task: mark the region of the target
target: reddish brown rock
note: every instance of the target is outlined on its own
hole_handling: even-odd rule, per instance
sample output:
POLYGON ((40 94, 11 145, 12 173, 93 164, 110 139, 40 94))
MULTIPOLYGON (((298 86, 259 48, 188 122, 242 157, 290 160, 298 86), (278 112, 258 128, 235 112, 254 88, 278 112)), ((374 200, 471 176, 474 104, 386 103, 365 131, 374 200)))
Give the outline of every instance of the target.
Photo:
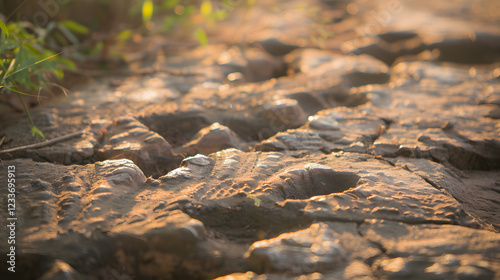
POLYGON ((370 108, 362 109, 353 109, 342 107, 321 111, 314 115, 309 117, 309 121, 303 126, 297 129, 280 133, 256 145, 256 150, 267 151, 292 150, 313 150, 327 152, 343 150, 353 152, 366 152, 366 147, 384 131, 387 125, 382 118, 376 116, 370 113, 370 108))
POLYGON ((206 155, 225 149, 229 148, 233 148, 246 149, 245 143, 231 130, 227 127, 219 124, 220 123, 215 123, 201 130, 195 135, 191 141, 183 145, 181 151, 185 152, 189 155, 203 154, 206 155))
POLYGON ((116 159, 123 158, 132 160, 143 172, 149 176, 158 177, 177 167, 182 159, 182 157, 173 153, 172 148, 168 142, 156 133, 155 133, 132 117, 124 117, 116 121, 113 125, 109 126, 103 134, 103 138, 96 151, 96 155, 99 160, 116 159))
POLYGON ((334 236, 329 231, 328 225, 320 223, 321 224, 314 224, 307 229, 292 233, 283 234, 273 239, 267 240, 261 240, 251 245, 245 256, 250 260, 257 271, 269 272, 276 271, 290 271, 291 267, 296 268, 295 273, 305 273, 318 272, 336 267, 343 266, 346 258, 346 253, 334 236))
POLYGON ((430 279, 438 279, 456 277, 467 277, 481 279, 495 279, 498 275, 499 261, 499 251, 491 248, 499 247, 500 241, 498 235, 491 235, 486 231, 477 230, 451 225, 407 225, 399 223, 384 221, 368 221, 360 226, 360 233, 372 242, 380 244, 386 253, 385 257, 372 264, 376 274, 383 278, 400 279, 411 277, 416 273, 421 274, 430 279))
POLYGON ((388 67, 382 62, 368 55, 352 56, 346 56, 332 52, 314 49, 298 49, 287 55, 285 59, 289 64, 289 71, 296 73, 301 72, 312 78, 322 76, 333 76, 342 77, 349 86, 359 86, 369 84, 385 83, 389 80, 390 72, 388 67))
MULTIPOLYGON (((305 5, 299 1, 268 1, 243 9, 231 6, 230 19, 211 30, 206 26, 211 45, 172 52, 173 38, 145 37, 130 47, 153 48, 126 55, 133 62, 127 70, 99 72, 103 75, 76 89, 67 98, 55 99, 32 109, 33 120, 49 139, 79 131, 81 137, 11 155, 1 154, 0 174, 7 174, 6 166, 16 165, 16 191, 0 187, 1 209, 7 209, 7 196, 16 194, 16 246, 16 278, 159 279, 371 279, 497 279, 500 275, 498 201, 499 172, 498 63, 498 22, 495 1, 485 0, 472 5, 466 1, 352 1, 314 1, 305 5), (181 161, 177 153, 191 154, 181 161)), ((2 150, 33 143, 27 118, 14 119, 2 117, 2 150)), ((0 270, 0 279, 13 278, 6 269, 0 270)), ((0 258, 5 265, 6 247, 0 246, 0 258)), ((1 227, 0 236, 9 236, 8 227, 1 227)), ((7 186, 7 176, 0 176, 0 185, 7 186)), ((212 2, 213 11, 222 7, 212 2)))

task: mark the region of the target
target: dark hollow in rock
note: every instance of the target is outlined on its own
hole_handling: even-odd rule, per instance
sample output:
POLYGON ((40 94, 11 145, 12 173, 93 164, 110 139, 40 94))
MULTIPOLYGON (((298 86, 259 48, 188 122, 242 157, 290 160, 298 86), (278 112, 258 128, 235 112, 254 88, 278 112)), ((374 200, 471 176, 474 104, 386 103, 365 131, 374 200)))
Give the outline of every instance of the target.
POLYGON ((189 214, 189 216, 202 222, 210 233, 216 236, 225 238, 233 242, 242 243, 254 242, 264 238, 272 238, 277 236, 282 233, 302 228, 309 225, 310 221, 303 217, 295 214, 294 212, 275 205, 264 205, 256 206, 253 200, 249 198, 245 198, 230 209, 221 205, 205 204, 199 204, 196 208, 183 209, 184 212, 189 214))
POLYGON ((187 142, 200 130, 212 124, 204 117, 196 114, 183 114, 185 115, 177 114, 178 115, 170 114, 161 116, 152 114, 151 116, 139 118, 141 122, 160 135, 174 147, 179 146, 187 142))
POLYGON ((309 115, 313 115, 319 111, 322 110, 329 108, 329 106, 323 98, 315 96, 315 95, 310 92, 304 91, 302 92, 298 92, 290 94, 286 97, 296 100, 303 109, 305 113, 309 115))
POLYGON ((270 128, 268 124, 262 121, 258 121, 250 119, 244 118, 229 118, 222 120, 222 124, 228 127, 232 130, 245 141, 256 141, 268 138, 272 136, 276 133, 274 129, 270 128))
POLYGON ((227 77, 232 73, 238 73, 242 75, 236 79, 229 79, 229 81, 238 82, 260 82, 286 75, 286 64, 278 58, 271 55, 262 48, 254 47, 247 45, 231 46, 227 51, 223 52, 217 59, 217 63, 221 70, 223 75, 227 77))
POLYGON ((134 118, 124 117, 117 120, 115 124, 108 127, 100 142, 95 148, 95 154, 98 160, 102 161, 110 159, 121 159, 123 158, 131 160, 148 176, 152 176, 156 178, 178 167, 183 158, 183 155, 178 155, 173 153, 171 145, 156 133, 152 131, 134 118))
POLYGON ((348 73, 343 75, 342 77, 350 81, 350 86, 355 87, 357 87, 369 84, 383 84, 388 82, 389 80, 389 76, 385 73, 366 73, 359 71, 353 71, 355 72, 348 73))
POLYGON ((393 64, 397 58, 410 55, 416 55, 426 50, 439 50, 438 55, 434 58, 438 61, 465 64, 487 64, 500 61, 500 36, 495 34, 483 33, 476 33, 472 38, 464 36, 463 38, 446 38, 440 41, 425 43, 424 39, 418 36, 414 36, 410 31, 407 34, 403 33, 397 35, 389 33, 382 34, 378 36, 383 41, 375 40, 368 44, 352 50, 347 53, 362 54, 368 54, 384 62, 389 65, 393 64))
POLYGON ((497 154, 498 152, 489 154, 489 157, 484 156, 472 150, 460 147, 458 147, 448 144, 443 144, 444 148, 448 151, 449 155, 448 160, 450 164, 459 169, 464 170, 490 170, 499 169, 500 165, 497 154))
POLYGON ((267 39, 256 41, 255 44, 262 47, 265 51, 274 56, 281 56, 285 55, 294 50, 299 48, 299 46, 297 45, 289 44, 282 42, 275 38, 267 38, 267 39))
POLYGON ((494 34, 482 33, 476 33, 473 38, 469 38, 449 39, 438 42, 429 46, 430 49, 437 48, 440 52, 438 59, 438 61, 444 61, 467 64, 486 64, 498 61, 500 60, 500 36, 494 34))
POLYGON ((352 188, 355 188, 360 179, 358 175, 348 172, 338 172, 327 166, 323 166, 318 164, 307 164, 304 169, 292 169, 278 175, 280 182, 276 184, 278 189, 283 193, 283 199, 307 199, 314 196, 322 195, 326 195, 334 193, 341 193, 352 188))
POLYGON ((285 98, 286 99, 275 100, 267 102, 265 105, 254 110, 255 119, 251 118, 238 117, 230 117, 225 119, 221 122, 223 125, 227 126, 245 141, 258 140, 260 141, 287 129, 299 127, 307 122, 307 116, 300 105, 296 100, 285 98))
POLYGON ((414 38, 418 36, 418 34, 410 31, 390 31, 392 32, 388 32, 377 35, 379 38, 389 43, 391 43, 408 40, 414 38))
POLYGON ((314 169, 309 171, 312 181, 316 188, 313 196, 320 195, 325 195, 333 193, 340 193, 350 189, 356 187, 360 179, 358 175, 348 172, 343 172, 329 171, 325 172, 324 170, 318 169, 314 169))
POLYGON ((371 43, 353 50, 347 53, 352 53, 358 55, 362 54, 366 54, 371 56, 381 61, 382 61, 388 65, 392 65, 401 57, 416 55, 426 50, 426 45, 422 43, 420 37, 414 37, 407 40, 402 40, 394 42, 388 42, 381 38, 383 40, 377 40, 371 43))

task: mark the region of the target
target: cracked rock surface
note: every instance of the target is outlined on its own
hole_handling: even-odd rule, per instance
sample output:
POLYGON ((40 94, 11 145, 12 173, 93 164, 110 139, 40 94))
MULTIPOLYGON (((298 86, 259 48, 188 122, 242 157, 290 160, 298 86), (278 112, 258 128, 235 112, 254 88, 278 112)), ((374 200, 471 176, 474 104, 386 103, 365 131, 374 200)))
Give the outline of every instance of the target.
MULTIPOLYGON (((221 32, 213 34, 214 45, 163 55, 161 62, 180 71, 175 75, 164 73, 99 78, 75 90, 69 99, 56 99, 31 111, 38 128, 50 139, 81 130, 81 135, 48 146, 0 154, 1 223, 8 224, 8 166, 15 166, 16 279, 347 279, 500 279, 500 23, 496 1, 416 2, 412 1, 315 1, 303 8, 302 1, 272 1, 258 4, 249 11, 235 9, 228 20, 219 24, 221 32), (244 13, 250 22, 241 23, 244 13)), ((29 123, 24 117, 16 117, 2 124, 3 150, 29 143, 29 123)), ((9 228, 0 227, 1 279, 13 279, 6 268, 9 228)))

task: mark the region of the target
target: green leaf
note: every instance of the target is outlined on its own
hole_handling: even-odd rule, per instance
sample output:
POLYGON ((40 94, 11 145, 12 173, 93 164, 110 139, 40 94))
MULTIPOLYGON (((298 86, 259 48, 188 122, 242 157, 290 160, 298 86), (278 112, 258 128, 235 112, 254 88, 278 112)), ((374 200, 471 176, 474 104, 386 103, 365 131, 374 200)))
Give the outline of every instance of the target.
POLYGON ((203 2, 200 7, 200 13, 206 17, 210 15, 212 11, 212 5, 210 1, 203 1, 203 2))
POLYGON ((65 26, 68 29, 76 33, 83 34, 87 34, 90 32, 89 28, 78 23, 74 21, 70 20, 64 20, 66 21, 61 21, 60 24, 61 25, 65 26))
POLYGON ((131 18, 137 15, 141 12, 142 6, 142 5, 141 1, 134 1, 128 10, 128 14, 131 18))
POLYGON ((2 39, 9 36, 9 33, 7 27, 1 19, 0 20, 0 28, 2 32, 2 39))
MULTIPOLYGON (((69 28, 64 25, 60 25, 59 24, 58 29, 71 43, 75 45, 79 43, 79 41, 77 37, 73 34, 69 28)), ((63 45, 67 45, 67 42, 64 41, 67 41, 63 38, 58 38, 58 39, 63 45)), ((58 35, 57 33, 54 35, 58 35)))
POLYGON ((1 79, 0 80, 0 84, 4 84, 7 79, 9 75, 9 72, 12 72, 12 70, 14 67, 16 60, 17 59, 12 59, 7 63, 9 63, 6 67, 2 62, 0 65, 4 71, 3 71, 1 76, 0 74, 1 79))
POLYGON ((162 5, 164 9, 171 9, 175 7, 179 2, 179 0, 164 0, 162 5))
POLYGON ((34 55, 40 55, 39 51, 33 46, 29 44, 25 44, 23 47, 25 48, 34 55))
MULTIPOLYGON (((53 74, 55 75, 57 79, 61 80, 64 76, 64 73, 62 69, 58 68, 52 70, 53 74)), ((39 76, 42 77, 43 77, 43 75, 39 76)), ((38 72, 38 73, 42 74, 39 72, 38 72)))
POLYGON ((183 11, 182 15, 184 16, 188 16, 192 14, 196 11, 196 7, 193 5, 188 5, 190 6, 186 6, 183 11))
POLYGON ((101 41, 102 42, 98 42, 89 52, 88 55, 90 56, 98 54, 104 47, 104 43, 101 41))
POLYGON ((152 16, 153 14, 153 10, 154 8, 152 0, 145 0, 142 6, 142 12, 143 22, 145 23, 151 21, 152 16))
POLYGON ((39 135, 42 139, 45 139, 43 132, 34 126, 32 126, 31 133, 32 131, 32 136, 35 137, 35 135, 39 135))
POLYGON ((2 42, 0 45, 0 51, 2 52, 11 50, 16 48, 20 45, 19 44, 15 42, 8 41, 6 42, 2 42))
POLYGON ((68 59, 63 57, 59 57, 57 60, 57 62, 66 67, 69 69, 74 70, 76 69, 76 66, 74 62, 68 59))
POLYGON ((225 10, 216 10, 213 15, 214 19, 218 21, 224 20, 228 16, 228 12, 225 10))
POLYGON ((162 30, 167 32, 171 30, 175 25, 178 20, 176 17, 172 16, 166 16, 164 19, 162 27, 162 30))
POLYGON ((4 78, 7 72, 7 69, 4 64, 2 59, 0 59, 0 67, 2 71, 1 73, 0 71, 0 85, 3 85, 4 83, 4 78))
POLYGON ((36 95, 30 94, 19 91, 10 87, 3 87, 7 90, 23 95, 34 97, 39 97, 36 95))
POLYGON ((202 47, 208 45, 208 39, 206 34, 203 29, 199 28, 195 31, 194 35, 202 47))
POLYGON ((61 54, 62 53, 56 53, 54 54, 49 56, 34 63, 35 65, 38 64, 39 64, 47 60, 49 60, 61 54))
POLYGON ((57 53, 50 56, 35 62, 25 66, 19 68, 15 71, 14 72, 7 75, 3 78, 7 78, 28 68, 37 64, 41 63, 45 61, 53 58, 60 54, 61 53, 57 53))
POLYGON ((45 28, 40 28, 40 32, 38 32, 39 36, 42 40, 46 40, 48 35, 57 28, 58 23, 54 21, 50 21, 45 28))
POLYGON ((36 85, 31 82, 30 77, 30 72, 28 71, 23 71, 18 73, 13 77, 12 78, 15 82, 15 84, 19 84, 26 88, 31 89, 37 88, 36 87, 36 85))
MULTIPOLYGON (((57 33, 53 33, 55 34, 53 35, 62 46, 68 46, 70 44, 66 39, 66 37, 62 34, 58 32, 57 33)), ((70 42, 73 44, 77 44, 78 43, 70 42)))
POLYGON ((133 34, 132 30, 128 29, 127 29, 123 31, 118 34, 118 40, 122 42, 126 41, 131 38, 133 34))

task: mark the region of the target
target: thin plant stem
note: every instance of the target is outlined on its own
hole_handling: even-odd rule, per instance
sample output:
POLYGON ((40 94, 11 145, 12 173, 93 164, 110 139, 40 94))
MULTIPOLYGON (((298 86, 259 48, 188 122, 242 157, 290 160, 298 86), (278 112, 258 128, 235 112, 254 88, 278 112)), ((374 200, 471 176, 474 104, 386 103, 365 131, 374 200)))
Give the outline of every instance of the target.
POLYGON ((31 123, 32 127, 35 127, 35 125, 32 119, 28 109, 23 99, 21 94, 19 93, 17 93, 23 105, 26 112, 31 123))

